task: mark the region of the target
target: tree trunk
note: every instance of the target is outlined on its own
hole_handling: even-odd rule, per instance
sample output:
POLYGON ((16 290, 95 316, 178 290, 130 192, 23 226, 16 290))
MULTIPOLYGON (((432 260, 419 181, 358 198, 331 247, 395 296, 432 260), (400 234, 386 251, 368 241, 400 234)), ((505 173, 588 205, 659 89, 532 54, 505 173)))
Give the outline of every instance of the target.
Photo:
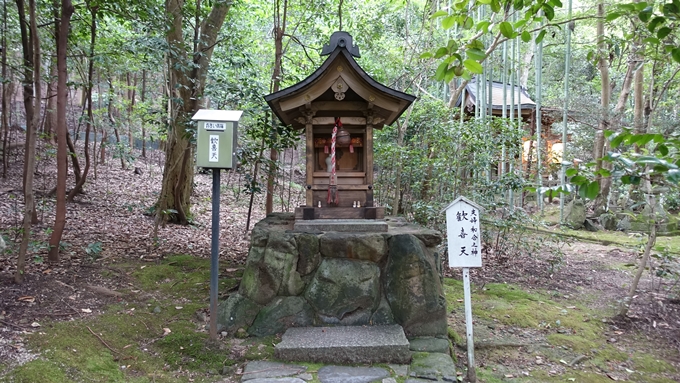
POLYGON ((647 181, 645 187, 648 196, 647 198, 647 202, 650 207, 651 216, 649 217, 650 221, 650 234, 641 260, 634 278, 631 284, 627 295, 621 303, 619 312, 619 316, 624 317, 626 316, 631 303, 634 298, 640 279, 646 268, 646 266, 649 261, 651 251, 656 242, 656 229, 655 206, 656 202, 655 198, 651 193, 651 185, 647 181))
MULTIPOLYGON (((91 15, 90 30, 91 35, 90 44, 90 55, 88 65, 88 76, 86 88, 87 116, 84 144, 84 148, 85 166, 81 177, 77 180, 76 184, 67 197, 67 202, 72 202, 75 196, 81 192, 86 181, 90 166, 89 140, 91 128, 93 121, 92 94, 94 67, 94 54, 96 35, 96 16, 98 8, 97 6, 90 8, 91 15)), ((89 1, 88 3, 88 9, 90 6, 89 1)))
MULTIPOLYGON (((40 76, 39 62, 35 64, 40 54, 38 50, 37 55, 34 50, 36 46, 39 50, 39 41, 35 43, 38 38, 37 33, 37 27, 34 32, 34 25, 26 25, 25 8, 24 0, 17 0, 17 6, 20 22, 24 68, 24 79, 23 94, 26 117, 26 141, 24 155, 23 182, 24 194, 25 199, 33 201, 33 187, 27 188, 27 178, 32 177, 35 170, 35 149, 38 124, 33 122, 39 121, 40 111, 40 76), (38 96, 34 98, 34 91, 35 91, 38 96), (26 195, 26 190, 32 195, 26 195)), ((31 209, 31 223, 38 223, 37 213, 35 209, 31 209)), ((35 7, 35 4, 30 3, 29 7, 35 7)), ((30 15, 29 18, 34 17, 36 15, 30 15)), ((31 24, 36 20, 30 20, 31 24)))
POLYGON ((434 166, 433 162, 436 156, 436 152, 434 148, 432 143, 428 143, 427 147, 428 147, 427 167, 421 185, 421 200, 426 201, 430 200, 431 185, 432 181, 434 166))
POLYGON ((643 116, 644 107, 643 107, 644 65, 641 65, 635 73, 634 80, 634 130, 636 134, 642 134, 645 130, 645 126, 643 116))
POLYGON ((519 84, 520 87, 526 89, 528 86, 528 80, 532 61, 534 56, 535 46, 536 44, 534 39, 531 39, 530 45, 527 49, 523 60, 523 64, 520 69, 521 74, 519 84))
MULTIPOLYGON (((104 164, 106 157, 106 147, 107 131, 106 127, 102 125, 101 133, 100 150, 100 158, 98 162, 96 158, 97 156, 97 152, 98 151, 94 150, 93 154, 95 158, 94 165, 94 174, 96 179, 97 173, 97 164, 104 164)), ((101 81, 99 71, 98 73, 97 87, 98 89, 98 95, 102 95, 101 88, 101 81)), ((101 109, 102 105, 102 97, 98 97, 98 109, 101 109)), ((96 140, 96 134, 95 137, 96 140)))
POLYGON ((188 140, 180 139, 173 134, 172 138, 168 135, 168 140, 166 148, 166 162, 164 171, 163 184, 161 194, 162 198, 157 206, 159 216, 159 220, 176 222, 182 224, 187 224, 188 220, 187 215, 190 209, 191 182, 185 181, 193 179, 194 168, 192 161, 189 160, 193 153, 192 147, 188 140))
POLYGON ((137 80, 137 75, 133 74, 131 82, 129 73, 127 74, 128 98, 127 118, 128 126, 128 145, 131 152, 134 148, 134 141, 132 125, 132 114, 134 109, 135 103, 137 80))
MULTIPOLYGON (((8 114, 9 108, 8 103, 9 99, 7 82, 3 80, 2 87, 2 129, 3 133, 2 148, 3 160, 2 158, 3 168, 3 178, 7 178, 8 160, 9 127, 8 114)), ((7 2, 3 1, 3 21, 2 44, 3 47, 7 47, 6 37, 7 29, 7 2)), ((7 49, 2 49, 2 78, 7 80, 7 55, 6 53, 7 49)))
MULTIPOLYGON (((146 136, 145 123, 144 116, 142 116, 141 121, 142 144, 141 153, 142 158, 146 158, 146 136)), ((142 70, 142 80, 141 99, 142 104, 145 102, 146 86, 146 70, 142 70)))
POLYGON ((606 44, 604 32, 604 21, 605 13, 603 0, 601 0, 598 6, 597 37, 598 53, 598 65, 601 76, 601 116, 596 134, 595 142, 593 150, 593 155, 595 162, 596 181, 600 182, 600 193, 595 204, 597 206, 601 206, 607 201, 604 197, 603 189, 608 188, 602 184, 602 176, 598 173, 602 166, 602 160, 605 150, 606 141, 604 135, 604 131, 610 127, 609 112, 610 96, 611 92, 609 76, 609 64, 607 59, 606 44))
MULTIPOLYGON (((283 47, 282 42, 286 26, 287 1, 284 0, 283 19, 281 16, 281 11, 278 6, 279 2, 276 2, 277 6, 274 17, 275 25, 274 29, 275 49, 275 57, 274 66, 272 74, 271 93, 275 92, 279 90, 282 70, 282 65, 283 47)), ((273 212, 273 204, 274 186, 275 182, 278 157, 278 152, 273 146, 270 151, 270 163, 268 171, 265 210, 266 214, 273 212)), ((274 121, 272 120, 272 134, 271 141, 273 144, 276 140, 276 134, 273 128, 274 121)), ((273 120, 276 117, 271 116, 273 120)))
MULTIPOLYGON (((604 130, 608 129, 615 132, 620 129, 621 121, 627 105, 632 86, 634 76, 641 76, 643 71, 643 65, 636 72, 636 66, 644 60, 639 55, 642 50, 640 45, 640 41, 636 41, 629 56, 627 68, 623 81, 617 102, 612 115, 610 117, 608 108, 611 97, 611 85, 609 79, 608 65, 607 60, 603 58, 606 53, 602 50, 600 54, 600 58, 604 63, 600 62, 600 69, 602 76, 602 99, 603 117, 598 128, 596 143, 596 149, 600 148, 599 156, 595 157, 596 163, 595 171, 604 168, 611 171, 614 164, 608 161, 603 163, 601 159, 609 149, 609 141, 604 139, 604 130), (605 92, 607 105, 605 109, 605 92)), ((593 208, 596 214, 606 212, 612 181, 611 177, 603 177, 598 174, 596 179, 600 184, 600 192, 594 204, 593 208)), ((605 49, 604 44, 599 39, 604 37, 604 28, 600 33, 600 27, 601 19, 598 21, 598 49, 605 49)), ((598 5, 598 16, 600 11, 600 5, 598 5)), ((631 27, 635 28, 635 24, 631 27)))
MULTIPOLYGON (((31 60, 34 64, 32 77, 35 81, 35 90, 37 97, 34 97, 32 93, 28 96, 33 104, 33 111, 38 111, 38 113, 33 113, 30 120, 27 119, 27 129, 25 153, 26 162, 24 166, 25 181, 24 186, 25 207, 23 223, 23 231, 19 254, 17 258, 17 269, 15 275, 15 283, 22 283, 24 279, 24 275, 26 255, 31 233, 31 223, 37 223, 37 216, 35 208, 33 188, 35 168, 36 139, 40 118, 39 114, 41 102, 40 93, 41 89, 40 64, 40 46, 36 20, 35 0, 29 0, 30 26, 30 43, 32 47, 33 56, 31 60)), ((22 0, 18 0, 16 5, 22 14, 24 5, 22 0)), ((22 22, 26 22, 24 18, 21 18, 22 22)))
POLYGON ((166 13, 169 20, 166 38, 169 46, 168 61, 168 71, 170 95, 172 106, 166 146, 166 162, 164 168, 161 192, 155 206, 157 221, 170 221, 184 224, 188 223, 188 219, 194 170, 192 158, 193 149, 187 129, 191 117, 199 108, 202 102, 208 68, 219 31, 233 2, 214 2, 209 13, 196 28, 199 28, 196 35, 201 37, 192 52, 188 52, 183 33, 184 21, 184 0, 166 0, 166 13))
POLYGON ((115 113, 114 108, 115 91, 113 85, 113 80, 109 77, 109 93, 107 113, 110 122, 111 122, 113 129, 117 147, 116 150, 119 154, 122 169, 126 169, 124 151, 121 143, 120 136, 118 129, 118 124, 114 114, 115 113))
POLYGON ((99 163, 101 164, 105 164, 106 158, 106 148, 108 137, 108 132, 106 128, 102 127, 102 135, 100 145, 100 156, 99 163))
POLYGON ((54 143, 56 138, 55 136, 56 124, 56 87, 57 71, 56 60, 50 63, 50 79, 47 85, 46 98, 47 96, 47 105, 45 111, 45 118, 43 126, 43 131, 46 141, 54 143))
POLYGON ((71 138, 71 133, 67 130, 66 135, 66 139, 68 150, 68 156, 71 160, 73 168, 74 177, 76 183, 80 183, 81 178, 82 174, 81 169, 77 155, 76 148, 74 142, 71 138))
MULTIPOLYGON (((34 91, 34 83, 33 78, 34 72, 34 62, 32 37, 29 33, 29 27, 25 13, 25 5, 23 0, 16 0, 19 20, 23 58, 23 98, 25 110, 26 124, 26 149, 28 149, 29 142, 34 136, 32 123, 34 114, 34 103, 33 99, 34 91)), ((22 186, 26 191, 27 166, 28 162, 29 151, 25 149, 24 154, 24 165, 22 186)))
POLYGON ((68 94, 67 79, 68 75, 66 63, 67 48, 70 25, 70 20, 74 10, 71 0, 62 0, 61 5, 61 16, 59 21, 56 25, 58 81, 57 90, 57 168, 56 212, 54 228, 49 243, 50 247, 48 257, 49 262, 54 263, 59 261, 59 247, 66 221, 66 188, 67 168, 66 137, 67 133, 66 118, 66 107, 68 94))
MULTIPOLYGON (((399 207, 401 203, 401 179, 402 175, 401 170, 402 170, 401 166, 396 166, 395 183, 395 192, 393 201, 392 212, 392 216, 397 216, 399 212, 399 207)), ((397 145, 397 151, 395 156, 399 156, 401 148, 403 147, 403 143, 411 112, 415 103, 413 103, 409 108, 404 119, 403 123, 399 126, 398 130, 397 145)), ((395 159, 395 163, 400 164, 402 163, 398 158, 395 159)))

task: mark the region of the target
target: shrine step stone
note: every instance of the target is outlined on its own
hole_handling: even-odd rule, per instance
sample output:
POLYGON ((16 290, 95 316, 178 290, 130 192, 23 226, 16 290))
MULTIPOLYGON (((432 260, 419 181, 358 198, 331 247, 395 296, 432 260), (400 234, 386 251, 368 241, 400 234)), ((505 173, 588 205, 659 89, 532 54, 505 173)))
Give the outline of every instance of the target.
POLYGON ((408 341, 401 326, 396 325, 388 326, 349 326, 327 327, 297 327, 289 328, 284 334, 280 343, 275 346, 275 354, 277 358, 287 361, 305 361, 325 363, 384 363, 407 364, 412 359, 408 341))
POLYGON ((379 233, 388 232, 388 225, 385 221, 379 220, 351 219, 317 219, 315 220, 309 220, 295 221, 294 228, 295 231, 310 232, 326 232, 330 231, 343 232, 367 233, 368 232, 379 233))

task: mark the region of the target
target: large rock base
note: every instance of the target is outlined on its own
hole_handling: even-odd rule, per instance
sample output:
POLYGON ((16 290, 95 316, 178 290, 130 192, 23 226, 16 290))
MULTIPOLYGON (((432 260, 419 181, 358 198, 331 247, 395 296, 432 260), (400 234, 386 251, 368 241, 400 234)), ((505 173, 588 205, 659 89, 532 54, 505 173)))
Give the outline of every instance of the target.
POLYGON ((443 241, 440 233, 407 223, 400 219, 385 221, 388 232, 309 232, 294 229, 295 220, 293 214, 277 213, 269 216, 255 225, 252 232, 251 245, 239 291, 219 306, 218 328, 231 332, 246 327, 250 335, 262 336, 280 333, 291 327, 341 325, 349 326, 398 325, 409 339, 419 337, 440 337, 445 339, 447 335, 446 306, 443 292, 440 259, 436 247, 443 241))

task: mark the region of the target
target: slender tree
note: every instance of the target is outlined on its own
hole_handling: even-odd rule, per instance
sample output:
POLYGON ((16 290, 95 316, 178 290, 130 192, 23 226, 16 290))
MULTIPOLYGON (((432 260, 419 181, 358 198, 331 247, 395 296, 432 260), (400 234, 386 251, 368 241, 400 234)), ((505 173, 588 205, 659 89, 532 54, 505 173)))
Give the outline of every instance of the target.
POLYGON ((3 168, 3 178, 7 178, 8 162, 8 153, 9 123, 8 119, 9 105, 8 107, 9 102, 7 74, 7 55, 5 47, 7 47, 7 2, 3 1, 3 13, 2 48, 2 129, 3 133, 2 148, 3 160, 2 158, 3 168))
MULTIPOLYGON (((283 39, 286 28, 288 5, 288 0, 283 0, 283 6, 280 0, 275 0, 274 21, 274 35, 275 57, 270 90, 272 93, 280 90, 281 77, 282 73, 282 60, 284 52, 283 47, 283 39)), ((267 183, 265 207, 266 214, 273 212, 273 199, 275 182, 278 157, 278 150, 273 146, 270 150, 270 161, 267 179, 267 183)), ((276 140, 276 132, 272 128, 272 143, 276 140)), ((340 13, 343 0, 340 0, 340 13)))
POLYGON ((45 111, 43 127, 43 131, 46 141, 54 143, 56 138, 55 136, 56 122, 56 99, 57 73, 56 59, 54 57, 51 61, 50 66, 49 80, 47 84, 46 94, 47 100, 45 111))
MULTIPOLYGON (((635 39, 631 44, 631 48, 628 57, 628 61, 616 105, 611 113, 609 109, 612 89, 609 77, 609 62, 606 57, 608 53, 603 50, 606 49, 603 19, 598 19, 598 39, 599 63, 602 85, 602 97, 601 101, 602 115, 598 128, 593 155, 596 162, 595 172, 596 178, 600 185, 600 191, 595 201, 593 208, 596 214, 601 214, 608 209, 607 203, 612 183, 612 176, 604 176, 600 169, 605 169, 605 174, 610 173, 613 165, 608 161, 603 162, 602 158, 609 149, 609 141, 604 139, 604 130, 619 131, 622 119, 626 109, 637 67, 641 67, 643 60, 641 38, 635 39)), ((601 2, 598 6, 598 15, 605 17, 604 6, 601 2)), ((637 26, 633 21, 631 26, 634 31, 637 26)))
POLYGON ((60 18, 55 25, 57 45, 57 72, 58 76, 57 91, 57 125, 56 129, 57 141, 57 171, 56 204, 55 222, 52 234, 49 241, 48 261, 52 263, 59 261, 59 247, 66 222, 66 190, 67 168, 67 148, 66 137, 67 133, 66 118, 66 110, 68 94, 67 77, 67 56, 68 38, 70 27, 70 20, 74 10, 71 0, 62 0, 60 18))
MULTIPOLYGON (((26 7, 23 0, 16 0, 19 20, 23 58, 23 99, 25 111, 26 123, 26 146, 30 146, 30 142, 35 136, 33 130, 32 124, 34 113, 34 104, 33 100, 34 94, 34 61, 32 37, 29 25, 30 21, 26 16, 26 7)), ((29 151, 25 149, 24 154, 23 186, 25 190, 27 174, 31 169, 27 169, 28 162, 29 151)))
MULTIPOLYGON (((141 156, 146 159, 146 134, 145 119, 141 117, 141 123, 142 143, 141 156)), ((144 104, 145 100, 146 90, 147 77, 146 70, 142 70, 142 86, 140 98, 141 103, 144 104)))
MULTIPOLYGON (((24 180, 24 186, 25 208, 24 213, 22 241, 20 245, 19 254, 17 258, 17 269, 15 275, 15 283, 22 283, 24 279, 25 260, 31 233, 31 224, 34 217, 37 222, 33 189, 35 166, 36 137, 40 119, 41 100, 40 96, 41 92, 40 61, 40 44, 39 37, 37 33, 36 10, 35 0, 29 0, 30 36, 29 41, 30 47, 29 51, 33 55, 30 61, 34 64, 32 70, 31 78, 35 81, 34 86, 31 86, 31 90, 35 90, 35 95, 31 94, 27 96, 30 100, 32 113, 30 121, 27 115, 27 134, 25 151, 24 180)), ((17 5, 20 10, 20 16, 23 11, 24 4, 22 0, 17 0, 17 5)), ((24 23, 24 20, 19 21, 24 23)))
POLYGON ((86 182, 91 163, 89 147, 89 143, 91 128, 94 118, 92 103, 92 94, 94 71, 94 62, 96 35, 98 6, 94 5, 89 1, 86 2, 91 14, 90 27, 90 40, 88 64, 87 83, 85 87, 87 110, 87 114, 84 144, 84 151, 85 165, 81 176, 74 187, 69 193, 67 197, 67 201, 72 202, 75 196, 82 191, 83 186, 86 182))
POLYGON ((597 22, 597 30, 598 68, 600 72, 601 86, 601 96, 600 111, 601 115, 596 133, 593 154, 596 163, 595 165, 596 181, 600 182, 603 178, 600 174, 600 169, 602 169, 602 159, 604 152, 606 140, 605 141, 604 131, 609 128, 610 123, 609 118, 609 107, 611 91, 609 77, 609 72, 608 53, 606 50, 606 42, 604 30, 605 7, 604 0, 600 0, 597 6, 598 21, 597 22))

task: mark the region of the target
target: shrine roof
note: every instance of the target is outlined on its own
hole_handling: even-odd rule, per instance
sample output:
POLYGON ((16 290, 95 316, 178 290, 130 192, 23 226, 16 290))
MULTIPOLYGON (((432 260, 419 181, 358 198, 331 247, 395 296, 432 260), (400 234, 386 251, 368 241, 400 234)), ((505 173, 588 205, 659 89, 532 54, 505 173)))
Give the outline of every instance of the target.
POLYGON ((363 70, 355 60, 353 56, 359 57, 358 48, 352 44, 352 37, 346 32, 335 32, 331 37, 331 44, 324 46, 323 54, 329 54, 324 63, 305 79, 294 85, 263 97, 282 122, 301 128, 305 126, 300 120, 304 113, 304 108, 313 109, 316 115, 333 115, 337 117, 350 116, 360 114, 370 109, 376 119, 375 127, 392 124, 417 97, 388 87, 374 79, 363 70), (343 90, 341 99, 336 95, 338 87, 343 90), (346 91, 342 84, 347 86, 346 91))
MULTIPOLYGON (((507 88, 506 107, 509 111, 513 88, 514 90, 514 96, 515 108, 519 99, 520 103, 522 109, 527 109, 532 110, 536 108, 536 104, 529 96, 525 88, 518 86, 500 83, 501 82, 491 81, 492 110, 503 110, 503 95, 505 88, 507 88)), ((477 80, 473 78, 467 85, 464 92, 469 96, 469 100, 467 104, 476 107, 478 98, 477 93, 477 80)), ((462 93, 455 105, 457 107, 461 106, 462 93)), ((486 85, 480 81, 479 86, 486 86, 488 92, 489 81, 485 81, 486 85)))

